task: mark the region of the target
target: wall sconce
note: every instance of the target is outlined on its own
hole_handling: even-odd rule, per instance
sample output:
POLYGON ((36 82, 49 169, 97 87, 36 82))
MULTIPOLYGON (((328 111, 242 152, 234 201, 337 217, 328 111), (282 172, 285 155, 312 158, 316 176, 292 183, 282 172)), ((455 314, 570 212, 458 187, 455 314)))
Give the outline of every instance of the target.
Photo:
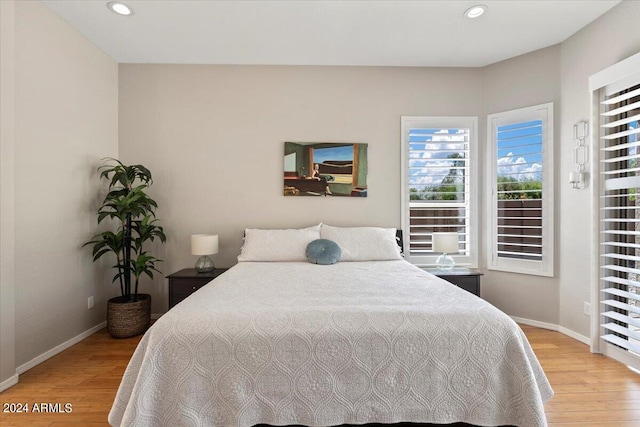
POLYGON ((584 169, 588 159, 588 153, 585 146, 585 141, 588 134, 588 121, 580 121, 575 124, 573 128, 576 145, 573 150, 573 162, 576 167, 575 171, 570 172, 569 181, 573 189, 581 189, 586 187, 587 183, 587 174, 584 169))

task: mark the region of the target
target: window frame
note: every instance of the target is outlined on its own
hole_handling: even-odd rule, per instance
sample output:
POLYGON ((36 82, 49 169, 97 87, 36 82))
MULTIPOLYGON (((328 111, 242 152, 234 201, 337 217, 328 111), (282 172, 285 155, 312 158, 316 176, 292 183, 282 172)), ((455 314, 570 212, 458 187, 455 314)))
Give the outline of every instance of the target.
POLYGON ((541 104, 487 115, 487 169, 486 190, 490 197, 486 204, 487 221, 486 226, 487 240, 487 268, 491 270, 550 277, 554 277, 554 166, 553 162, 554 144, 554 107, 553 102, 541 104), (497 182, 498 178, 497 157, 497 143, 496 132, 499 126, 516 123, 520 123, 535 120, 542 120, 542 130, 543 134, 542 151, 542 260, 536 260, 498 257, 497 217, 498 201, 497 182))
POLYGON ((472 268, 478 268, 479 238, 479 192, 481 185, 479 178, 478 141, 478 116, 451 116, 447 117, 429 116, 401 116, 401 227, 403 231, 404 259, 419 267, 434 267, 439 254, 412 256, 410 250, 410 235, 409 230, 411 201, 409 195, 408 169, 409 165, 409 130, 416 128, 426 128, 430 129, 439 128, 445 129, 460 128, 469 129, 469 167, 468 176, 470 184, 467 197, 469 225, 469 255, 451 255, 455 261, 457 266, 472 268))

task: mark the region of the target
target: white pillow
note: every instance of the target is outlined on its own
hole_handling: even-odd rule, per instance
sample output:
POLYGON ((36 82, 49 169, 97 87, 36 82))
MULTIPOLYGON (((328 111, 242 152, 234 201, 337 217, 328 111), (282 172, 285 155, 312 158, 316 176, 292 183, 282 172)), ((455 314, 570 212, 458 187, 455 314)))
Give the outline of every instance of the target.
POLYGON ((396 240, 396 228, 364 227, 354 227, 350 228, 342 227, 333 227, 322 224, 320 232, 321 238, 331 240, 337 243, 343 251, 339 261, 371 261, 394 260, 402 259, 399 247, 396 240))
POLYGON ((305 250, 308 244, 313 241, 320 238, 320 225, 301 229, 246 229, 245 232, 244 244, 242 248, 241 253, 238 257, 238 262, 255 261, 307 261, 305 250))

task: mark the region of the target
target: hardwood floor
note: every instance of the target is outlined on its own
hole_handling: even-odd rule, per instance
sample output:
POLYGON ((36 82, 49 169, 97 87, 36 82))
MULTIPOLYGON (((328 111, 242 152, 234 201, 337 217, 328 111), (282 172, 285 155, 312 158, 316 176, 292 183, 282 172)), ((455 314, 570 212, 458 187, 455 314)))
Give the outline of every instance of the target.
POLYGON ((557 332, 526 326, 522 326, 556 394, 544 405, 549 426, 558 427, 570 426, 601 427, 640 427, 640 376, 623 365, 608 358, 590 353, 588 346, 557 332))
POLYGON ((112 339, 104 329, 21 375, 18 384, 0 394, 0 402, 5 403, 59 403, 72 405, 72 413, 36 413, 31 411, 27 413, 0 413, 0 427, 25 426, 108 426, 107 417, 122 376, 130 358, 142 336, 126 339, 112 339))
MULTIPOLYGON (((29 403, 30 413, 0 413, 0 423, 1 427, 27 426, 108 426, 106 419, 126 365, 141 337, 117 340, 110 337, 106 330, 102 330, 54 357, 21 375, 20 383, 0 394, 0 403, 29 403), (72 404, 70 413, 38 413, 30 412, 34 403, 59 404, 62 411, 67 403, 72 404)), ((587 346, 559 333, 527 326, 522 326, 554 389, 555 395, 545 406, 550 427, 578 426, 595 427, 640 427, 640 376, 613 360, 590 353, 587 346)))

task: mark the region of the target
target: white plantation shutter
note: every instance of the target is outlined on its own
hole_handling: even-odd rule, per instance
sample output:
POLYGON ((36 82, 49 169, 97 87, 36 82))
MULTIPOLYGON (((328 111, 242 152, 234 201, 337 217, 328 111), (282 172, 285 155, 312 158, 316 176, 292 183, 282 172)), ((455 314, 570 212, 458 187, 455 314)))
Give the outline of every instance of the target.
POLYGON ((599 350, 637 368, 640 368, 640 71, 640 56, 636 68, 630 67, 631 73, 624 72, 622 79, 613 79, 610 83, 596 89, 593 94, 599 103, 599 150, 600 170, 599 193, 599 226, 600 230, 599 249, 599 313, 598 326, 600 339, 599 350))
POLYGON ((542 231, 542 181, 543 165, 542 161, 543 149, 543 120, 528 120, 499 126, 496 130, 496 165, 497 171, 496 192, 498 201, 497 218, 497 257, 534 260, 541 261, 543 248, 542 231))
POLYGON ((549 103, 488 115, 488 140, 491 144, 488 159, 490 174, 488 182, 491 196, 488 211, 489 224, 488 231, 488 269, 548 276, 553 276, 553 104, 549 103))
POLYGON ((475 153, 477 120, 473 118, 402 117, 402 133, 403 209, 402 216, 406 259, 417 265, 426 266, 434 265, 439 253, 434 253, 432 247, 432 232, 457 232, 459 236, 459 250, 457 254, 452 254, 458 265, 477 267, 476 219, 478 182, 475 153))

